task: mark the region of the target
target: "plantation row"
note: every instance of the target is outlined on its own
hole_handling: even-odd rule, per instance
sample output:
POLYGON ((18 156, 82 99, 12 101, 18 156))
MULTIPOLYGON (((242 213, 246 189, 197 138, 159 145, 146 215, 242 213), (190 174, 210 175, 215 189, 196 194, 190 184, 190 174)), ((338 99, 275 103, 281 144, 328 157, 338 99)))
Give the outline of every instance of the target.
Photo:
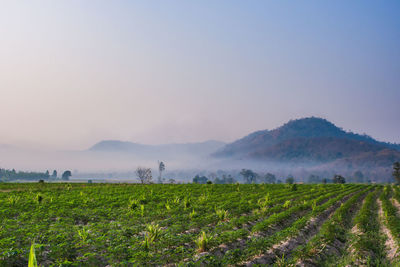
POLYGON ((350 265, 391 266, 399 261, 400 229, 400 188, 396 186, 345 184, 293 185, 271 184, 241 184, 219 185, 215 184, 199 185, 194 184, 178 185, 86 184, 0 184, 0 266, 27 266, 30 248, 33 243, 37 262, 43 266, 111 266, 176 265, 190 266, 205 265, 251 265, 256 264, 271 265, 289 264, 301 266, 346 266, 350 265))

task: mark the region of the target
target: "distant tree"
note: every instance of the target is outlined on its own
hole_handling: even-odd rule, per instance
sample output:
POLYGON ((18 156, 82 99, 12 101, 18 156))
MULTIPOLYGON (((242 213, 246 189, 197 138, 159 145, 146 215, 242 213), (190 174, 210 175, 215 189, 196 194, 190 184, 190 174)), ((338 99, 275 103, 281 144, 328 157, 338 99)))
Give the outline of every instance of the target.
POLYGON ((293 184, 294 182, 295 181, 293 176, 291 175, 290 175, 286 178, 285 182, 288 184, 293 184))
POLYGON ((327 179, 325 177, 323 180, 322 178, 322 183, 325 184, 327 184, 327 179))
POLYGON ((138 167, 135 172, 137 176, 142 184, 149 183, 153 182, 152 181, 152 173, 150 168, 138 167))
POLYGON ((202 176, 196 175, 193 179, 193 183, 202 184, 206 184, 208 180, 208 178, 204 176, 202 176))
POLYGON ((256 182, 257 174, 251 170, 249 169, 242 169, 242 172, 241 170, 240 175, 242 175, 246 183, 248 183, 248 184, 256 182))
POLYGON ((57 171, 55 170, 53 170, 53 172, 51 176, 51 178, 55 178, 53 179, 57 178, 57 171))
POLYGON ((71 171, 68 170, 66 171, 62 174, 62 180, 70 180, 68 179, 72 176, 71 171))
POLYGON ((158 183, 162 183, 163 182, 162 177, 162 173, 165 169, 165 165, 162 161, 160 162, 159 160, 158 164, 159 176, 158 183))
POLYGON ((168 180, 170 184, 175 184, 176 183, 175 179, 172 179, 172 178, 168 180))
POLYGON ((400 162, 395 162, 393 165, 393 174, 392 172, 393 177, 398 185, 399 183, 400 185, 400 162))
POLYGON ((92 183, 94 182, 90 179, 89 178, 88 183, 92 184, 90 183, 92 183))
POLYGON ((223 175, 222 179, 224 182, 224 184, 232 184, 236 183, 236 181, 234 177, 232 177, 229 173, 226 177, 226 175, 223 175))
POLYGON ((274 174, 273 176, 273 174, 268 172, 264 177, 265 182, 268 184, 274 184, 276 182, 276 178, 274 174))
POLYGON ((277 182, 277 184, 282 184, 282 180, 278 179, 277 182))
POLYGON ((208 180, 206 184, 212 184, 212 181, 208 180))
POLYGON ((49 171, 48 169, 45 173, 45 177, 48 179, 50 176, 49 171))
POLYGON ((342 184, 346 183, 346 181, 344 177, 340 175, 334 175, 333 179, 332 180, 333 183, 338 183, 342 184))
POLYGON ((308 178, 308 183, 321 183, 321 178, 319 176, 311 174, 308 178))
POLYGON ((354 172, 353 177, 355 183, 363 183, 364 181, 364 176, 362 172, 358 170, 359 171, 354 172))

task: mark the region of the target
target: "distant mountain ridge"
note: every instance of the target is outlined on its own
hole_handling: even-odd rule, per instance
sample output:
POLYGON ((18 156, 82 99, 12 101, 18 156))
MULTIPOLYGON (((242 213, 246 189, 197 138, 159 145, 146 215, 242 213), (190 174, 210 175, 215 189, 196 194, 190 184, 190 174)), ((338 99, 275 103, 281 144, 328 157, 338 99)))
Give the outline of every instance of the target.
POLYGON ((283 162, 287 161, 296 162, 306 162, 325 163, 343 159, 360 158, 361 154, 366 161, 374 161, 373 155, 381 151, 387 151, 379 155, 384 155, 387 159, 386 163, 389 164, 392 159, 400 159, 400 145, 383 142, 378 141, 369 136, 356 134, 351 132, 347 132, 325 119, 314 117, 310 117, 290 121, 282 126, 273 130, 258 131, 225 146, 212 155, 217 157, 243 159, 247 160, 276 161, 283 162))

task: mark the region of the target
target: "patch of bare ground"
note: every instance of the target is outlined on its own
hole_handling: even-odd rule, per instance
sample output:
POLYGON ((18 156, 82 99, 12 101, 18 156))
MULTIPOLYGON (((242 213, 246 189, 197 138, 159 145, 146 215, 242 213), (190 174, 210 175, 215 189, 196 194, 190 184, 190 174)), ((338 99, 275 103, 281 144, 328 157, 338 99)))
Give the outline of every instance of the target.
POLYGON ((272 265, 279 259, 284 257, 286 258, 290 257, 294 249, 300 245, 306 244, 312 237, 318 233, 320 228, 326 220, 330 218, 337 208, 339 208, 341 204, 347 201, 355 192, 346 196, 332 206, 327 209, 318 216, 310 219, 306 226, 301 230, 297 236, 288 239, 280 243, 276 244, 264 254, 257 256, 246 262, 241 264, 245 266, 262 265, 272 265))
POLYGON ((391 262, 396 258, 399 256, 399 248, 393 236, 390 231, 387 227, 384 221, 384 218, 382 206, 382 202, 378 199, 377 198, 378 207, 379 207, 378 211, 381 228, 381 230, 385 235, 387 238, 385 244, 387 256, 388 260, 391 262))

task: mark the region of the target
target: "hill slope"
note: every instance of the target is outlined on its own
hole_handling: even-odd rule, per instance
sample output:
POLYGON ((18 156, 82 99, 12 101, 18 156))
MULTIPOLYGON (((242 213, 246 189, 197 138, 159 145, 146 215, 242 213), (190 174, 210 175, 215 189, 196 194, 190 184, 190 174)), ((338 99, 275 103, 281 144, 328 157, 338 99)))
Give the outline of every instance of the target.
POLYGON ((213 155, 218 157, 243 159, 250 160, 273 161, 286 162, 284 161, 299 162, 306 162, 325 163, 343 159, 350 161, 357 159, 358 163, 361 157, 365 162, 374 161, 373 155, 381 151, 387 151, 381 154, 380 161, 383 164, 391 164, 393 159, 400 160, 400 145, 380 142, 366 135, 361 135, 345 131, 326 120, 319 118, 311 117, 291 121, 276 129, 269 131, 267 130, 255 132, 245 137, 225 146, 213 155))

